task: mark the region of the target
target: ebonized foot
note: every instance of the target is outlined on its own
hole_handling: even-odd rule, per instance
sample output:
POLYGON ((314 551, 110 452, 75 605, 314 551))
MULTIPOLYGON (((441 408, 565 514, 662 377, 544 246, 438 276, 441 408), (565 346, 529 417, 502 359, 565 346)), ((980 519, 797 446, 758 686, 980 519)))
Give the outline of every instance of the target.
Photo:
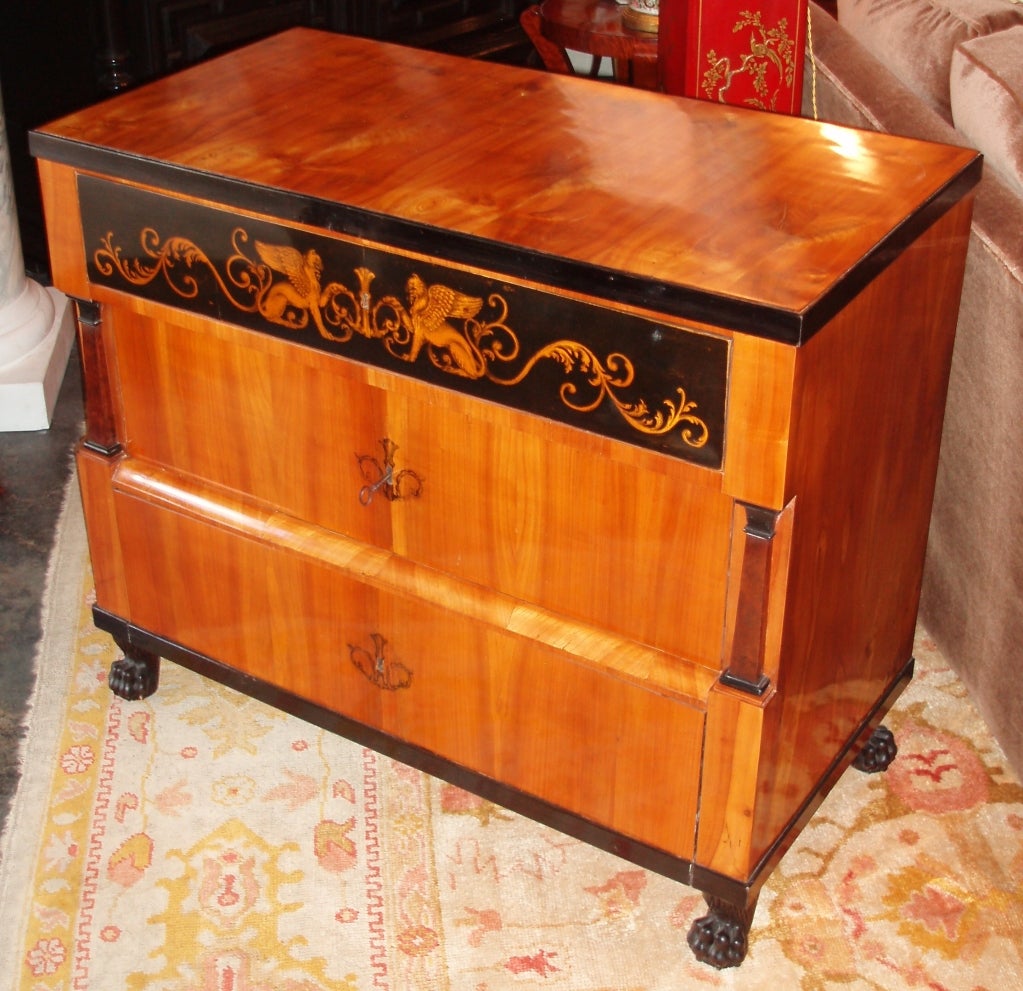
POLYGON ((876 773, 886 770, 892 762, 897 754, 898 750, 894 736, 890 730, 883 725, 879 725, 874 731, 853 763, 853 767, 865 773, 876 773))
POLYGON ((158 689, 160 657, 115 637, 115 641, 125 656, 112 664, 108 676, 108 686, 114 694, 123 699, 131 701, 145 698, 153 694, 158 689))
POLYGON ((708 914, 695 920, 690 929, 687 939, 688 944, 697 960, 719 969, 739 967, 747 953, 749 932, 756 904, 741 908, 710 895, 703 895, 709 910, 708 914))

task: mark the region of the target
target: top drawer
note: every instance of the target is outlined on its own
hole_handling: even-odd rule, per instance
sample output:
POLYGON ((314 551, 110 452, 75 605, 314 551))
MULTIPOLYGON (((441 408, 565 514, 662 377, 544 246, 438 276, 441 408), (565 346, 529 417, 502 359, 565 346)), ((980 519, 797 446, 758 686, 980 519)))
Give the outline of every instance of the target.
MULTIPOLYGON (((723 466, 729 337, 679 327, 503 276, 321 230, 309 230, 82 174, 77 179, 88 282, 281 339, 559 421, 713 469, 723 466)), ((424 252, 430 251, 431 232, 427 228, 417 233, 424 252)))

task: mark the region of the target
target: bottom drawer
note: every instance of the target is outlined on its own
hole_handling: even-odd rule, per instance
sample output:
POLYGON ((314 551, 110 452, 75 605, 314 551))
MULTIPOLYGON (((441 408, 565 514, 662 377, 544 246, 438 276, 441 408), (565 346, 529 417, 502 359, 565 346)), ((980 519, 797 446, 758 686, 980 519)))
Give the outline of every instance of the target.
MULTIPOLYGON (((693 858, 704 713, 698 694, 675 690, 663 682, 645 685, 636 672, 656 652, 584 629, 382 552, 271 514, 253 514, 159 484, 143 492, 137 476, 115 492, 114 505, 132 623, 353 719, 618 832, 687 859, 693 858)), ((670 657, 663 663, 680 683, 704 684, 700 673, 685 675, 686 662, 670 657)))

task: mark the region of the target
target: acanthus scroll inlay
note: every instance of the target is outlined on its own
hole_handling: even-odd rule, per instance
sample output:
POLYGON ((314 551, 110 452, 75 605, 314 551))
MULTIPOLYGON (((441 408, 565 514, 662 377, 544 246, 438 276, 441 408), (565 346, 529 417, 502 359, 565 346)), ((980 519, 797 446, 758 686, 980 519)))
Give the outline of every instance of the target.
POLYGON ((566 379, 557 392, 562 405, 579 413, 590 413, 607 401, 633 430, 649 435, 677 434, 685 445, 696 450, 707 443, 711 431, 682 387, 655 404, 624 395, 635 385, 635 365, 627 355, 614 351, 602 357, 586 344, 567 338, 547 343, 523 360, 519 337, 509 324, 509 306, 503 294, 490 293, 485 300, 439 283, 428 284, 414 271, 406 279, 404 301, 391 293, 374 298, 371 288, 376 273, 365 267, 355 267, 356 289, 334 280, 323 283, 323 261, 318 251, 253 241, 242 227, 235 227, 231 239, 232 252, 220 269, 194 241, 177 235, 162 240, 156 229, 147 226, 140 235, 143 258, 126 257, 109 231, 94 254, 93 262, 103 277, 117 274, 135 287, 147 285, 161 276, 174 293, 186 300, 198 296, 200 272, 210 275, 224 298, 239 312, 257 314, 270 323, 298 332, 312 323, 322 338, 339 344, 357 335, 379 341, 390 356, 414 364, 425 354, 432 365, 446 374, 511 387, 522 383, 541 361, 559 365, 566 379))

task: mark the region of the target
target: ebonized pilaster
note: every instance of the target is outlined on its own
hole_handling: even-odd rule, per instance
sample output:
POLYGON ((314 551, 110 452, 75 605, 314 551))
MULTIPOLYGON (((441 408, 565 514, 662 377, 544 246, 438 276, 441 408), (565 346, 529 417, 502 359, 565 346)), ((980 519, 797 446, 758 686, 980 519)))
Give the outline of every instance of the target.
POLYGON ((740 579, 739 600, 728 667, 720 677, 723 683, 758 696, 763 695, 770 683, 764 672, 764 659, 773 544, 779 512, 751 505, 744 505, 746 524, 741 532, 744 543, 740 579))
POLYGON ((85 431, 82 441, 84 448, 111 458, 120 452, 121 444, 117 433, 112 394, 107 365, 107 359, 102 330, 102 309, 99 304, 86 300, 74 300, 78 333, 80 359, 82 366, 85 409, 85 431))

